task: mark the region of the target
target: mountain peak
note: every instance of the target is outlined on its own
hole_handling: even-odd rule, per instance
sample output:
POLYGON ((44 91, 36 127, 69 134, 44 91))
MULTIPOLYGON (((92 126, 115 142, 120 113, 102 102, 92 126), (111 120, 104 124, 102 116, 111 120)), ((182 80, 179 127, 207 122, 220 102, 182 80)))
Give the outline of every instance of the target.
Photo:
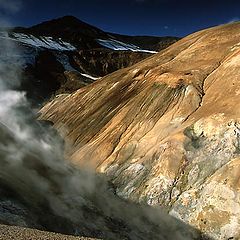
POLYGON ((69 15, 51 20, 45 21, 39 24, 35 25, 30 28, 29 29, 30 32, 34 34, 45 35, 45 36, 52 35, 56 37, 63 37, 67 35, 83 34, 92 36, 93 37, 100 34, 105 34, 103 31, 91 25, 84 22, 73 16, 69 15))
POLYGON ((60 19, 68 21, 72 21, 83 22, 81 20, 76 17, 72 15, 65 15, 65 16, 55 19, 58 20, 62 20, 60 19))
POLYGON ((93 26, 90 25, 82 21, 74 16, 70 15, 66 15, 66 16, 61 17, 50 20, 45 21, 39 24, 32 26, 32 28, 34 28, 46 25, 54 25, 52 24, 56 25, 63 24, 65 27, 65 25, 72 26, 81 25, 85 25, 93 27, 93 26))

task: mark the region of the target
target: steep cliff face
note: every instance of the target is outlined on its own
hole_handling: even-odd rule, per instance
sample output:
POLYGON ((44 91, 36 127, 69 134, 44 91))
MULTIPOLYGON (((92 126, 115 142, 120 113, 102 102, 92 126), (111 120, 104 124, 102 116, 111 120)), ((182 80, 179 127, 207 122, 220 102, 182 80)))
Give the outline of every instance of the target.
POLYGON ((75 164, 80 166, 87 165, 108 176, 114 184, 118 195, 133 201, 165 206, 171 215, 175 216, 207 233, 212 237, 218 239, 238 239, 240 235, 240 193, 239 189, 240 127, 240 77, 240 23, 233 23, 197 32, 181 40, 159 53, 131 67, 117 71, 88 86, 68 95, 61 96, 45 105, 41 111, 41 119, 52 121, 54 125, 65 138, 67 143, 66 153, 75 164))

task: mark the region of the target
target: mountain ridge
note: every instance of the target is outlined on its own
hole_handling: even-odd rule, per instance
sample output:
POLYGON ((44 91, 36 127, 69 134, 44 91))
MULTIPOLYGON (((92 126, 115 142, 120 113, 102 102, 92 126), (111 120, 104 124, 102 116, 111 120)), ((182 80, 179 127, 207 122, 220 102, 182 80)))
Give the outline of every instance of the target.
MULTIPOLYGON (((37 24, 27 28, 16 28, 12 30, 20 31, 24 30, 25 32, 30 33, 34 35, 38 35, 53 36, 58 38, 62 38, 69 41, 69 36, 73 38, 73 43, 76 42, 75 38, 82 34, 92 38, 97 38, 102 37, 105 39, 111 37, 124 40, 128 42, 132 41, 136 44, 142 41, 140 45, 144 47, 148 46, 151 50, 151 46, 155 44, 156 45, 160 41, 169 40, 178 40, 181 38, 166 36, 162 37, 154 36, 133 36, 135 35, 129 36, 128 35, 106 32, 92 25, 82 21, 75 17, 70 15, 67 15, 62 17, 50 20, 45 21, 39 24, 37 24)), ((101 46, 97 45, 96 44, 96 48, 101 46)))

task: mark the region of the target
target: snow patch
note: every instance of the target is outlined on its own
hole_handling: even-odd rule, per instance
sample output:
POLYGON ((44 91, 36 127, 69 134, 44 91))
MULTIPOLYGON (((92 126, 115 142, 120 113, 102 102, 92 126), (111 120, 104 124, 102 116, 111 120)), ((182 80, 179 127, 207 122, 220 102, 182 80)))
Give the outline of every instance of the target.
POLYGON ((88 78, 93 80, 97 80, 101 78, 99 77, 94 77, 90 75, 84 73, 80 73, 81 75, 88 78))
POLYGON ((57 60, 58 61, 63 65, 65 70, 70 71, 76 71, 71 65, 69 61, 69 57, 65 54, 64 54, 61 52, 54 52, 54 54, 57 60))
POLYGON ((36 37, 30 34, 18 33, 13 33, 9 34, 5 32, 0 32, 0 39, 2 38, 7 39, 25 44, 29 46, 32 46, 38 48, 43 48, 61 51, 72 51, 77 49, 69 43, 61 40, 62 39, 54 39, 51 37, 39 36, 41 37, 36 37))
POLYGON ((131 44, 123 43, 123 42, 112 39, 105 40, 101 39, 97 39, 96 41, 101 45, 107 48, 117 51, 129 51, 138 52, 153 53, 153 54, 158 52, 154 51, 142 49, 139 47, 133 44, 131 44))

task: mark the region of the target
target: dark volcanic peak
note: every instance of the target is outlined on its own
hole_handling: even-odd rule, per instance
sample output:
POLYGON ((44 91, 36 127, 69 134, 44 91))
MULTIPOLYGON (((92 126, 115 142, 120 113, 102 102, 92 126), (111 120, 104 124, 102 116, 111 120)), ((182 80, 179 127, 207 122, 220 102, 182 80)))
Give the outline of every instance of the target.
POLYGON ((31 27, 29 30, 34 33, 44 35, 49 35, 57 37, 64 37, 67 33, 68 35, 81 34, 86 35, 93 38, 100 37, 98 36, 106 37, 106 33, 105 33, 101 30, 91 25, 84 22, 73 16, 66 16, 59 18, 48 21, 46 21, 37 25, 31 27))
MULTIPOLYGON (((84 22, 73 16, 65 16, 63 17, 47 21, 44 22, 31 27, 24 30, 24 32, 29 33, 36 36, 50 36, 56 38, 60 38, 71 43, 79 49, 87 49, 100 48, 103 46, 96 41, 96 39, 102 39, 106 40, 113 39, 120 42, 130 44, 136 45, 138 47, 149 50, 159 51, 165 48, 180 39, 176 37, 167 37, 145 36, 130 36, 111 33, 105 32, 98 28, 84 22)), ((126 50, 125 48, 121 50, 126 50)), ((22 29, 19 30, 22 31, 22 29)))
MULTIPOLYGON (((75 17, 71 16, 65 16, 63 17, 43 22, 34 26, 24 29, 19 31, 25 33, 33 35, 38 37, 41 36, 45 36, 52 37, 56 39, 60 38, 72 44, 79 49, 89 49, 102 47, 94 40, 98 38, 105 39, 109 36, 103 31, 80 20, 75 17)), ((18 33, 19 29, 15 29, 18 33)))

